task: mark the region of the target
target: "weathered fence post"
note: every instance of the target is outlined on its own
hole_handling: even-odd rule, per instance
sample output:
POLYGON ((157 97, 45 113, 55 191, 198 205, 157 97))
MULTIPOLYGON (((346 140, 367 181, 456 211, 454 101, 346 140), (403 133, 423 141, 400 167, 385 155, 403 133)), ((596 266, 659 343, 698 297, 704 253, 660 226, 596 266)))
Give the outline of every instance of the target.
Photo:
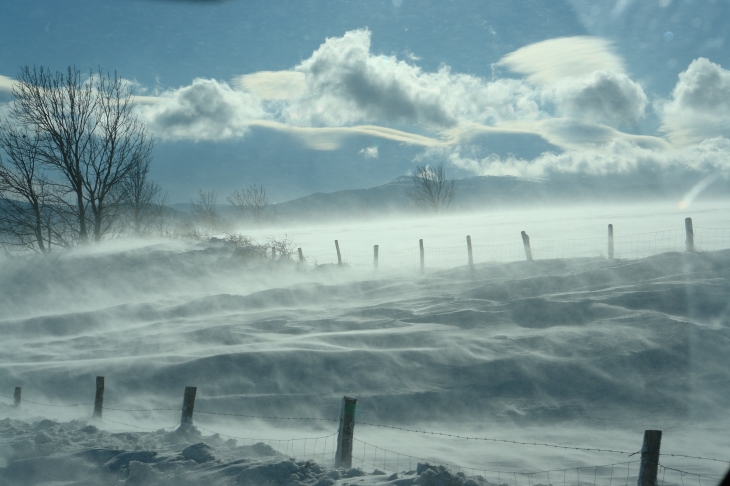
POLYGON ((193 422, 193 415, 194 405, 197 387, 186 386, 184 393, 184 399, 182 408, 181 421, 181 428, 188 427, 192 426, 193 422))
POLYGON ((613 225, 609 223, 608 228, 608 259, 610 260, 614 258, 614 238, 613 225))
POLYGON ((424 246, 423 239, 419 239, 420 257, 420 272, 423 274, 425 271, 425 261, 424 246))
POLYGON ((468 255, 468 264, 470 268, 470 271, 473 272, 474 270, 473 254, 471 236, 467 234, 466 238, 468 255))
POLYGON ((338 265, 342 265, 342 261, 340 249, 339 245, 338 240, 335 240, 335 243, 337 255, 338 265))
POLYGON ((273 245, 271 249, 272 253, 272 261, 274 261, 276 260, 276 256, 277 252, 276 251, 276 247, 274 246, 273 245))
POLYGON ((527 235, 525 231, 521 231, 521 235, 523 242, 526 258, 527 261, 531 261, 533 260, 532 255, 529 236, 527 235))
POLYGON ((103 401, 104 389, 104 376, 96 376, 96 391, 95 396, 94 409, 92 417, 97 418, 102 418, 103 401))
POLYGON ((336 452, 335 457, 335 467, 349 469, 352 467, 352 461, 353 443, 355 420, 355 414, 357 399, 345 396, 342 400, 342 406, 341 410, 336 452))
POLYGON ((686 238, 686 252, 694 252, 694 235, 692 219, 688 216, 685 220, 686 238))
POLYGON ((643 444, 641 450, 641 461, 638 478, 637 486, 657 486, 658 465, 659 460, 662 431, 658 430, 646 430, 644 434, 643 444))
POLYGON ((302 250, 302 248, 298 248, 298 251, 299 263, 302 264, 304 263, 304 258, 302 250))
POLYGON ((14 394, 14 405, 15 407, 19 407, 21 403, 21 387, 15 387, 14 394))
POLYGON ((379 260, 379 245, 374 245, 373 249, 374 253, 374 268, 376 269, 378 268, 379 260))

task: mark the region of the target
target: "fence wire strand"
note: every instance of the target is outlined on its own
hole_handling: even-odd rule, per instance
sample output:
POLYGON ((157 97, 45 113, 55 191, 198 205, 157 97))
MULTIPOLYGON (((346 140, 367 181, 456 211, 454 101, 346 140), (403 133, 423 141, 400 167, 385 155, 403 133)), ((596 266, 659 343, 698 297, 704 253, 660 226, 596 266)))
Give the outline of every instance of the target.
POLYGON ((632 455, 637 453, 617 450, 596 448, 588 448, 533 442, 526 442, 504 439, 477 437, 462 436, 460 435, 421 430, 409 429, 393 426, 368 423, 358 423, 358 425, 371 426, 427 435, 439 436, 458 439, 480 441, 505 443, 519 445, 538 446, 562 449, 586 451, 612 453, 632 455))
MULTIPOLYGON (((637 259, 667 252, 680 252, 686 250, 686 236, 684 228, 624 235, 615 234, 613 241, 614 259, 637 259)), ((554 240, 534 238, 530 242, 533 259, 545 259, 586 258, 608 257, 608 238, 595 238, 554 240)), ((473 264, 512 262, 525 259, 524 245, 519 241, 509 243, 495 244, 472 244, 473 264)), ((460 267, 468 264, 467 246, 431 247, 425 241, 424 248, 424 268, 439 269, 460 267)), ((418 247, 392 250, 379 244, 378 259, 378 267, 389 268, 420 267, 420 251, 418 247)), ((694 228, 694 247, 696 251, 713 251, 730 248, 730 228, 701 228, 694 228)), ((374 268, 374 251, 347 248, 340 244, 341 263, 346 266, 360 268, 374 268)), ((306 263, 310 265, 339 264, 334 244, 330 250, 303 251, 306 263)))

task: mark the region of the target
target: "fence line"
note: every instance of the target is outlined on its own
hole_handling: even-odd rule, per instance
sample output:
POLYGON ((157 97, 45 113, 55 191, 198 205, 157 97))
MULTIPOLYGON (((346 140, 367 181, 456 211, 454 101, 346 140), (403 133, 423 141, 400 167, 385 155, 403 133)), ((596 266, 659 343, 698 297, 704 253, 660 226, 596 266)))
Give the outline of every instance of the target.
MULTIPOLYGON (((367 464, 379 469, 396 472, 400 471, 401 461, 404 468, 406 458, 409 470, 413 470, 413 462, 429 464, 436 462, 441 465, 449 466, 460 471, 471 471, 473 476, 480 472, 483 473, 486 480, 491 476, 497 475, 497 484, 502 484, 502 475, 512 475, 516 482, 516 475, 527 476, 530 485, 533 476, 545 474, 548 480, 548 485, 552 484, 549 478, 549 473, 566 473, 570 471, 578 471, 588 469, 594 470, 594 478, 596 478, 600 469, 612 468, 607 472, 610 486, 614 477, 614 470, 615 466, 629 465, 641 462, 640 460, 628 461, 608 464, 581 466, 567 468, 533 471, 512 471, 478 468, 437 461, 398 452, 380 447, 365 441, 354 439, 357 443, 362 444, 362 454, 358 451, 353 452, 353 463, 367 464), (367 451, 368 446, 372 451, 369 457, 367 451), (381 451, 381 458, 379 461, 377 451, 381 451), (387 453, 392 454, 389 462, 387 453)), ((630 477, 630 468, 627 467, 627 477, 630 477)))
MULTIPOLYGON (((601 469, 611 468, 610 472, 602 471, 602 478, 608 475, 608 485, 612 485, 615 467, 627 463, 627 485, 630 473, 630 465, 640 460, 594 466, 585 466, 529 472, 495 470, 462 466, 440 461, 434 461, 386 449, 351 436, 350 441, 362 447, 361 452, 350 446, 352 459, 356 463, 372 465, 374 469, 379 468, 396 472, 400 471, 401 461, 407 461, 411 471, 414 461, 435 462, 460 470, 479 472, 496 474, 499 485, 503 474, 512 474, 515 486, 519 486, 516 475, 527 476, 528 486, 532 486, 533 476, 546 473, 550 485, 549 473, 575 471, 578 478, 578 486, 582 486, 580 479, 580 470, 594 469, 594 485, 601 469)), ((267 443, 281 453, 284 444, 284 453, 293 456, 327 459, 331 456, 335 465, 335 435, 339 444, 342 439, 341 433, 337 432, 324 436, 287 439, 241 437, 218 432, 196 423, 195 426, 205 431, 224 437, 246 441, 267 443), (301 455, 297 451, 297 444, 301 445, 301 455)), ((537 446, 580 451, 625 454, 629 457, 640 453, 593 447, 584 447, 481 437, 474 437, 423 430, 409 429, 395 426, 363 422, 356 425, 391 429, 405 432, 468 440, 506 443, 525 446, 537 446)), ((236 414, 202 411, 194 412, 210 416, 240 417, 273 420, 304 420, 337 422, 341 420, 316 417, 289 417, 236 414)), ((131 409, 104 407, 100 410, 132 413, 166 411, 181 412, 184 408, 165 408, 131 409)), ((182 430, 184 425, 179 422, 172 426, 157 428, 147 428, 99 416, 102 421, 148 431, 156 431, 162 429, 174 429, 179 426, 182 430)), ((662 486, 667 470, 679 473, 682 485, 684 476, 688 475, 699 478, 719 479, 666 466, 656 463, 662 470, 662 486)), ((689 459, 711 461, 728 464, 730 461, 698 456, 669 453, 659 453, 658 448, 655 456, 678 457, 689 459)), ((62 405, 23 400, 22 403, 51 407, 67 407, 62 405)), ((0 394, 0 397, 20 400, 20 391, 16 388, 18 394, 15 398, 0 394)), ((643 462, 647 446, 645 435, 645 443, 641 451, 643 462)), ((90 403, 76 403, 69 406, 93 405, 90 403)), ((185 387, 187 391, 194 387, 185 387)))
MULTIPOLYGON (((364 422, 357 422, 357 426, 368 426, 421 434, 467 440, 505 443, 518 445, 539 446, 570 450, 613 453, 630 455, 636 455, 638 451, 632 452, 609 449, 569 446, 545 443, 517 441, 508 439, 490 438, 484 437, 464 436, 433 431, 410 429, 389 425, 364 422)), ((289 417, 223 413, 195 410, 195 414, 201 414, 275 420, 293 420, 316 421, 339 422, 339 419, 333 419, 313 417, 289 417)), ((181 412, 180 408, 123 409, 104 406, 103 411, 142 412, 167 411, 181 412)), ((704 460, 730 464, 730 460, 726 460, 697 456, 669 453, 660 453, 665 456, 704 460)), ((74 407, 82 405, 93 406, 92 402, 66 405, 49 404, 23 399, 23 403, 52 407, 74 407)), ((147 429, 133 425, 110 420, 105 417, 101 420, 152 431, 161 429, 147 429)), ((223 436, 248 440, 269 440, 237 437, 219 433, 223 436)), ((175 428, 180 422, 172 426, 162 427, 162 429, 175 428)), ((9 396, 0 394, 0 397, 11 399, 9 396)), ((295 441, 304 439, 291 439, 295 441)))
MULTIPOLYGON (((525 259, 526 254, 537 259, 574 258, 593 258, 602 257, 628 259, 642 258, 665 252, 698 251, 713 251, 730 248, 730 228, 693 228, 691 218, 686 218, 685 227, 661 231, 623 235, 617 234, 610 224, 607 238, 563 239, 531 239, 524 231, 523 240, 497 244, 478 244, 468 235, 466 246, 429 247, 426 241, 424 245, 424 267, 429 268, 449 268, 481 263, 513 262, 525 259)), ((346 248, 338 242, 331 250, 300 251, 301 260, 311 265, 338 264, 361 268, 416 268, 420 263, 421 253, 414 237, 414 246, 405 249, 389 250, 381 245, 375 245, 372 251, 346 248)))

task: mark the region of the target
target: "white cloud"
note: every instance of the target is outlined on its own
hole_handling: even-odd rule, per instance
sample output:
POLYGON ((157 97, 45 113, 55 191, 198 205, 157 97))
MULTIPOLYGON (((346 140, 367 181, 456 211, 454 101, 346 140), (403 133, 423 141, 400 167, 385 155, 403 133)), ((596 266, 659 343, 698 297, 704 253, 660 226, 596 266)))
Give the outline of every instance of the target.
POLYGON ((348 31, 343 37, 329 38, 310 57, 294 69, 304 74, 305 88, 301 97, 284 110, 284 120, 294 124, 308 126, 340 126, 358 123, 410 123, 433 129, 452 127, 463 121, 490 123, 504 120, 523 119, 535 119, 541 116, 538 104, 539 92, 521 80, 505 79, 489 82, 474 76, 452 73, 448 67, 442 67, 436 72, 423 72, 420 68, 390 56, 376 55, 370 52, 370 32, 366 30, 348 31))
POLYGON ((577 36, 551 39, 526 46, 503 57, 497 64, 507 67, 514 72, 527 76, 529 80, 535 83, 551 83, 566 77, 582 77, 597 71, 611 71, 617 73, 624 73, 623 60, 614 53, 611 42, 602 38, 586 36, 577 36))
POLYGON ((626 74, 609 71, 595 71, 589 75, 579 78, 563 78, 546 90, 546 96, 554 102, 559 113, 569 117, 588 120, 601 123, 605 123, 613 126, 634 124, 643 118, 647 101, 647 97, 640 85, 629 78, 626 74))
POLYGON ((366 158, 370 158, 377 159, 379 156, 379 150, 377 146, 374 146, 370 147, 361 149, 358 153, 363 155, 366 158))
MULTIPOLYGON (((552 144, 572 151, 622 140, 644 147, 664 148, 664 142, 656 137, 629 135, 607 125, 631 125, 643 116, 646 96, 640 86, 623 73, 622 63, 611 51, 608 41, 589 37, 554 39, 523 48, 505 57, 500 63, 530 75, 530 79, 487 79, 453 72, 447 65, 434 72, 425 72, 411 63, 371 52, 370 31, 363 29, 345 33, 342 37, 329 38, 307 59, 291 70, 258 72, 237 77, 233 82, 235 89, 225 83, 209 79, 195 79, 191 85, 163 92, 157 96, 135 96, 135 103, 141 118, 158 137, 165 139, 219 140, 243 136, 252 125, 288 133, 300 139, 311 149, 336 150, 348 136, 367 136, 427 147, 447 147, 466 143, 483 133, 537 134, 552 144)), ((377 157, 378 151, 373 146, 360 153, 366 157, 377 157)))
POLYGON ((12 93, 13 84, 15 83, 15 80, 11 78, 6 76, 0 75, 0 92, 12 93))
POLYGON ((156 102, 142 105, 138 107, 140 117, 157 137, 167 139, 218 140, 244 136, 253 120, 267 117, 259 98, 251 93, 234 90, 227 84, 210 79, 195 79, 191 85, 162 93, 156 102))
POLYGON ((730 136, 730 72, 705 58, 698 58, 689 65, 686 71, 679 74, 679 80, 672 93, 671 100, 658 103, 657 108, 661 114, 663 123, 661 130, 665 132, 673 142, 684 144, 720 136, 730 136))
POLYGON ((710 173, 720 173, 730 176, 730 140, 723 137, 706 140, 700 143, 679 149, 661 150, 642 147, 631 141, 625 140, 614 140, 602 146, 591 149, 569 150, 559 154, 547 152, 532 160, 519 159, 513 156, 503 157, 494 154, 484 157, 479 157, 476 149, 468 147, 459 147, 452 149, 430 149, 426 153, 426 157, 439 157, 447 160, 455 166, 478 175, 513 176, 535 178, 548 176, 552 173, 581 173, 592 174, 627 173, 642 169, 656 169, 660 170, 672 168, 710 173))

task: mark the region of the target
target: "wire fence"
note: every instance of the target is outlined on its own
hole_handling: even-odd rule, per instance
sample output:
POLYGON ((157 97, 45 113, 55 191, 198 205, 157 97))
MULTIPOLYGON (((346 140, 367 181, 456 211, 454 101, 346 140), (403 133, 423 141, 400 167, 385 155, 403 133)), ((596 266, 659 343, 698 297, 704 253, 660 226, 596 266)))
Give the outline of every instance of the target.
MULTIPOLYGON (((627 486, 636 482, 638 478, 640 459, 630 460, 632 456, 638 455, 641 451, 628 451, 590 445, 558 444, 490 437, 468 436, 427 430, 409 429, 393 425, 359 422, 358 427, 384 428, 406 433, 454 439, 500 443, 523 447, 545 447, 566 450, 627 456, 627 461, 544 470, 518 470, 468 466, 421 457, 388 448, 353 437, 352 466, 377 474, 414 474, 418 469, 430 464, 445 467, 454 474, 480 477, 489 484, 505 486, 569 486, 627 486)), ((222 432, 204 419, 202 425, 199 417, 231 417, 269 421, 294 421, 327 422, 334 424, 340 422, 340 418, 306 417, 289 417, 269 415, 237 414, 204 410, 196 410, 195 428, 214 436, 236 440, 237 445, 256 447, 268 446, 269 450, 300 460, 310 460, 334 468, 337 445, 338 431, 323 435, 289 438, 251 437, 222 432)), ((660 463, 657 486, 707 486, 718 483, 721 477, 706 470, 701 464, 695 466, 689 471, 660 463)), ((133 408, 103 407, 104 412, 122 413, 136 417, 144 415, 148 418, 159 412, 170 412, 181 413, 184 408, 133 408)), ((174 431, 180 427, 180 421, 171 426, 152 428, 104 417, 100 421, 145 432, 174 431)), ((730 465, 730 460, 726 460, 664 451, 659 457, 666 459, 678 458, 730 465)), ((60 403, 46 403, 33 400, 22 400, 23 405, 29 404, 33 407, 72 408, 95 406, 90 402, 66 404, 60 403)), ((6 436, 0 433, 0 438, 19 440, 18 435, 6 436)), ((11 400, 17 398, 0 394, 0 398, 11 400)))
MULTIPOLYGON (((379 474, 408 472, 413 473, 419 464, 440 464, 457 473, 480 476, 490 484, 505 486, 536 486, 541 485, 562 486, 608 486, 633 484, 638 478, 638 459, 604 464, 538 471, 506 470, 463 466, 411 455, 353 438, 353 465, 379 474)), ((207 410, 196 410, 195 427, 216 436, 242 441, 243 445, 255 446, 263 444, 285 456, 314 460, 325 465, 334 465, 338 432, 320 436, 285 438, 262 438, 238 436, 214 430, 215 425, 205 419, 219 417, 268 421, 297 421, 338 423, 340 418, 312 417, 292 417, 219 412, 207 410)), ((619 236, 613 239, 614 257, 628 259, 642 258, 660 253, 685 251, 687 238, 685 228, 665 231, 619 236)), ((409 429, 393 425, 362 422, 357 425, 436 437, 507 444, 518 447, 541 447, 605 454, 623 455, 629 458, 640 453, 593 445, 558 444, 489 437, 465 436, 435 431, 409 429)), ((608 253, 608 239, 595 238, 568 240, 533 240, 530 245, 534 259, 605 257, 608 253)), ((722 477, 709 471, 701 464, 689 471, 660 462, 658 486, 706 486, 717 483, 722 477)), ((523 243, 518 242, 494 245, 472 245, 473 263, 507 262, 525 259, 523 243)), ((425 265, 430 268, 450 268, 468 264, 468 253, 465 247, 424 248, 425 265)), ((716 251, 730 248, 730 228, 695 228, 693 233, 694 251, 716 251)), ((390 251, 381 247, 378 253, 378 267, 399 268, 420 266, 421 252, 419 247, 390 251)), ((373 252, 340 248, 342 263, 355 267, 374 267, 373 252)), ((102 411, 130 415, 136 420, 163 412, 180 413, 184 408, 121 408, 104 406, 102 411)), ((337 250, 326 250, 304 252, 306 261, 309 265, 338 264, 337 250)), ((674 458, 712 463, 730 464, 728 460, 665 451, 659 456, 670 461, 674 458)), ((48 403, 23 399, 23 406, 62 408, 96 407, 95 403, 48 403)), ((108 423, 145 431, 160 431, 106 417, 100 419, 108 423)), ((18 403, 20 396, 0 396, 18 403)), ((172 431, 181 424, 177 423, 161 429, 172 431)))
MULTIPOLYGON (((681 252, 686 250, 686 232, 684 228, 671 230, 615 236, 613 240, 614 258, 627 259, 637 259, 668 252, 681 252)), ((587 239, 573 239, 551 240, 532 239, 530 243, 534 259, 594 258, 608 256, 608 238, 589 238, 587 239)), ((517 239, 513 242, 500 244, 472 244, 473 264, 496 263, 504 263, 525 260, 525 253, 523 243, 517 239)), ((425 267, 432 269, 452 268, 469 264, 467 246, 431 247, 425 241, 424 246, 425 267)), ((406 249, 390 250, 380 244, 378 254, 378 268, 391 269, 418 268, 420 264, 420 248, 416 246, 406 249)), ((696 251, 716 251, 730 248, 730 228, 701 228, 694 228, 694 247, 696 251)), ((340 251, 342 264, 357 268, 374 268, 374 250, 351 249, 340 245, 340 251)), ((303 253, 306 263, 310 265, 338 264, 337 252, 333 243, 331 250, 319 250, 309 251, 303 248, 303 253)))

